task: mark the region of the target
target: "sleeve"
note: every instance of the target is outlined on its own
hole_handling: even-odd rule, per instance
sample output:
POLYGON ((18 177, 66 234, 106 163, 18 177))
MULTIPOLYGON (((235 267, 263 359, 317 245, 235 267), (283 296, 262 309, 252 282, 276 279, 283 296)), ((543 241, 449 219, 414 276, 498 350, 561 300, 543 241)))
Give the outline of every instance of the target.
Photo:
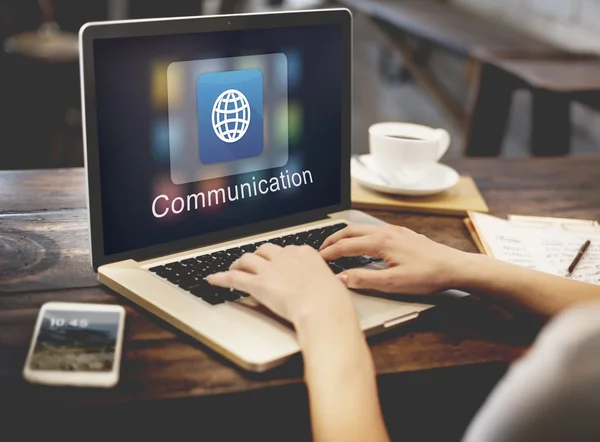
POLYGON ((477 415, 465 435, 465 442, 551 442, 556 441, 583 442, 600 441, 600 303, 579 306, 560 315, 543 330, 530 352, 512 366, 507 375, 498 385, 477 415))

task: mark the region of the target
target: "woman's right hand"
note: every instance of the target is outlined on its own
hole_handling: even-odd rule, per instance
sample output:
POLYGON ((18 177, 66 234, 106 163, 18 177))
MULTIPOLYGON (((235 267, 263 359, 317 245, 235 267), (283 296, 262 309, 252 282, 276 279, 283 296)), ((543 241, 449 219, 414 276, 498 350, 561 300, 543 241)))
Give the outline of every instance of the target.
POLYGON ((440 291, 461 286, 465 269, 473 271, 470 262, 476 255, 460 251, 435 242, 406 228, 391 225, 375 226, 352 224, 326 239, 320 250, 321 256, 328 261, 344 257, 363 255, 372 256, 384 259, 389 268, 384 270, 354 269, 338 275, 349 288, 355 289, 374 290, 387 293, 424 295, 433 294, 440 291))

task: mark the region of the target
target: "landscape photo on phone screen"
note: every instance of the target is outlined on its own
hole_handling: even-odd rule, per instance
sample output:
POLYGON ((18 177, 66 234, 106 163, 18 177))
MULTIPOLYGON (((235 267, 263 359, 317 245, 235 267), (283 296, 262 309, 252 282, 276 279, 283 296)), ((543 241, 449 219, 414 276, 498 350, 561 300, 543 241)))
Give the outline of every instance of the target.
POLYGON ((47 310, 44 315, 29 367, 34 370, 101 372, 109 372, 113 368, 120 315, 116 312, 61 310, 47 310))

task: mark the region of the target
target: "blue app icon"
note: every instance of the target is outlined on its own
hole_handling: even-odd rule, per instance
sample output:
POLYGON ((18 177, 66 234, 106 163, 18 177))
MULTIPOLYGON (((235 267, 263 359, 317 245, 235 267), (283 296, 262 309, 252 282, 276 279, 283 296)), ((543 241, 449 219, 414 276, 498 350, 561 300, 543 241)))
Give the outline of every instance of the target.
POLYGON ((199 76, 197 80, 198 126, 199 154, 200 162, 206 165, 254 157, 260 155, 263 150, 263 76, 261 71, 257 69, 248 69, 204 74, 199 76))

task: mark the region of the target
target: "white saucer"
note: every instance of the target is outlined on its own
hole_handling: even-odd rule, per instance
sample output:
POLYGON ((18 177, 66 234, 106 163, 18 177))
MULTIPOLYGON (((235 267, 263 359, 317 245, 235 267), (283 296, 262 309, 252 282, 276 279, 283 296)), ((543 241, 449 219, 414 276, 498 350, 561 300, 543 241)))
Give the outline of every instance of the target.
POLYGON ((393 173, 394 185, 387 184, 376 171, 377 169, 371 154, 359 155, 360 162, 353 157, 351 161, 351 176, 362 185, 366 187, 380 192, 398 195, 415 196, 426 196, 438 194, 455 186, 459 180, 459 174, 452 168, 443 164, 437 163, 433 163, 424 170, 418 180, 403 181, 401 174, 393 173))

